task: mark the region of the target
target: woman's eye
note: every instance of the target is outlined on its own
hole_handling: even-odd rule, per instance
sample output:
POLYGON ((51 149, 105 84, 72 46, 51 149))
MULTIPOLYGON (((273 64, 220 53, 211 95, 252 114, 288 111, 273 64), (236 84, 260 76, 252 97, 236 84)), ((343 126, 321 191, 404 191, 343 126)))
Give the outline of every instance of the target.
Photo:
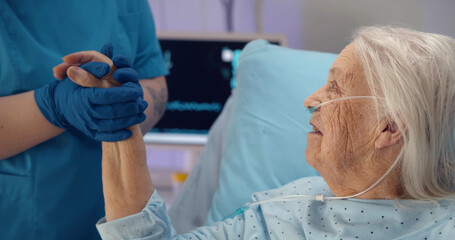
POLYGON ((336 82, 331 82, 330 85, 330 90, 336 90, 337 88, 337 87, 335 83, 336 82))

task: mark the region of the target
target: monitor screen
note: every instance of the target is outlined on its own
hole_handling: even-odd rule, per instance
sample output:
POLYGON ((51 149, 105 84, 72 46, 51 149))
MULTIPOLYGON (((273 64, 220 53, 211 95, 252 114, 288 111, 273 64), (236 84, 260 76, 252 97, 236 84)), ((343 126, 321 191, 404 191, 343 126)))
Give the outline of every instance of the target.
POLYGON ((164 59, 171 73, 166 77, 169 96, 164 116, 144 138, 146 142, 152 143, 175 144, 192 144, 201 145, 205 144, 209 129, 220 113, 235 84, 234 74, 237 66, 238 57, 242 49, 249 41, 260 38, 265 39, 274 44, 286 45, 284 37, 279 35, 251 35, 229 34, 184 34, 158 33, 158 37, 162 50, 164 59))

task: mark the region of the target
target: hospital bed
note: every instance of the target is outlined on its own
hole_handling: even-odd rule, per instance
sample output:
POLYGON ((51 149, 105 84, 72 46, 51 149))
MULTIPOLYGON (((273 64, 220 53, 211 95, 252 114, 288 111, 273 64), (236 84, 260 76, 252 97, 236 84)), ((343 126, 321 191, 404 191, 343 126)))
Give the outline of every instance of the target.
POLYGON ((264 40, 256 40, 251 42, 243 49, 236 74, 237 85, 221 113, 209 131, 207 144, 200 158, 170 208, 169 212, 174 226, 179 233, 186 232, 199 226, 223 219, 249 200, 253 192, 279 187, 291 181, 302 177, 319 175, 318 173, 305 162, 304 155, 306 144, 306 134, 309 130, 309 122, 310 114, 306 112, 303 102, 306 97, 325 84, 330 66, 337 56, 336 54, 291 49, 270 44, 264 40))

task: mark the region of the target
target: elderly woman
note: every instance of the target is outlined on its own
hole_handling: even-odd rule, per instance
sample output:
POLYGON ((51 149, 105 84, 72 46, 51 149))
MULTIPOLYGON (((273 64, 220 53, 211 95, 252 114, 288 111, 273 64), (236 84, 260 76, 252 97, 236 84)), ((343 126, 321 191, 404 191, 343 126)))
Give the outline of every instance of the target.
POLYGON ((341 52, 331 68, 327 84, 306 99, 305 104, 313 113, 310 123, 314 130, 308 134, 305 158, 323 176, 296 180, 278 189, 257 193, 252 196, 251 201, 234 213, 230 218, 210 226, 202 227, 181 236, 176 236, 162 200, 153 188, 146 166, 144 146, 137 127, 132 138, 118 143, 103 143, 103 177, 107 216, 96 225, 103 239, 396 239, 452 239, 455 234, 455 106, 455 41, 449 37, 390 27, 368 27, 358 31, 353 42, 341 52))

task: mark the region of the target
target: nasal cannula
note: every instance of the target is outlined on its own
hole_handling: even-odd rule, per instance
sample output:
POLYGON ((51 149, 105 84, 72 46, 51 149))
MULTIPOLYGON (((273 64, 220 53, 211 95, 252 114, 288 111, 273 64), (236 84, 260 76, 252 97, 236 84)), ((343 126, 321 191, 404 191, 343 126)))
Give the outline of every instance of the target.
POLYGON ((319 108, 324 105, 335 102, 343 100, 354 99, 370 98, 373 99, 382 99, 374 96, 349 96, 347 97, 343 97, 332 100, 331 100, 324 102, 321 103, 315 106, 308 108, 307 107, 307 111, 311 113, 311 114, 315 112, 319 108))

